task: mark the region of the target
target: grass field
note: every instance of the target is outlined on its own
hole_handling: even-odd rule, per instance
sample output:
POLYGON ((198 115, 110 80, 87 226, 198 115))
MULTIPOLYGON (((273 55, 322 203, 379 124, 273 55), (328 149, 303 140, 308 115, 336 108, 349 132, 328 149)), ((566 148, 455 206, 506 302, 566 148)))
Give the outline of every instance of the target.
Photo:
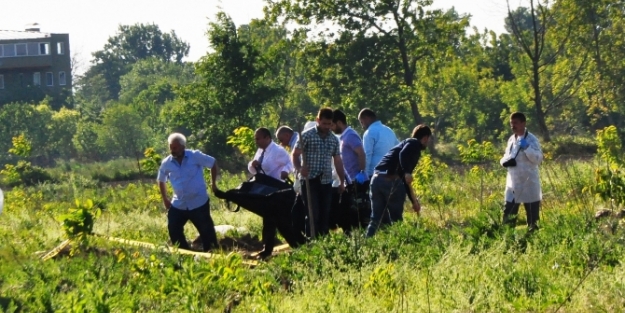
MULTIPOLYGON (((338 232, 289 253, 283 253, 254 268, 243 265, 241 254, 225 252, 222 258, 206 259, 129 246, 90 236, 70 254, 64 253, 54 259, 43 261, 39 257, 67 238, 60 220, 78 201, 85 203, 89 198, 101 212, 94 225, 93 233, 163 245, 167 243, 166 219, 155 183, 137 183, 121 185, 104 185, 77 174, 60 183, 7 190, 5 210, 0 217, 0 308, 8 312, 404 312, 620 312, 625 311, 625 234, 623 222, 616 218, 594 219, 595 211, 611 207, 586 191, 594 182, 595 170, 599 165, 589 161, 556 161, 546 160, 541 169, 544 198, 541 214, 541 231, 527 235, 523 209, 515 229, 504 228, 500 223, 505 170, 497 167, 447 168, 432 161, 423 171, 419 189, 424 207, 420 218, 409 212, 406 205, 405 221, 382 231, 369 240, 359 231, 348 237, 338 232)), ((215 223, 247 227, 253 235, 260 235, 261 219, 248 212, 229 212, 221 201, 211 198, 215 223)), ((245 176, 224 175, 219 185, 222 190, 236 186, 245 176)), ((185 230, 189 239, 196 238, 196 230, 189 224, 185 230)))

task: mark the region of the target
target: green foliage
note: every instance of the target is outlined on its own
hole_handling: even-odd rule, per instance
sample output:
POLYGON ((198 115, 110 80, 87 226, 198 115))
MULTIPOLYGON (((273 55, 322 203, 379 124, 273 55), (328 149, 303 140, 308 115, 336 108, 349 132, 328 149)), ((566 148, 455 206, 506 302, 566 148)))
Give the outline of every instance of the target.
POLYGON ((89 242, 89 236, 92 235, 94 226, 96 219, 100 216, 101 212, 100 208, 94 207, 93 201, 89 199, 84 202, 75 201, 75 207, 71 208, 68 213, 58 217, 58 220, 62 222, 63 230, 67 238, 78 244, 78 247, 83 248, 87 246, 89 242))
POLYGON ((499 152, 491 142, 487 141, 481 142, 483 143, 479 143, 474 139, 472 139, 467 142, 467 145, 458 145, 459 155, 463 163, 468 164, 483 164, 488 162, 492 162, 498 159, 499 152))
POLYGON ((13 144, 12 148, 9 149, 8 152, 16 156, 23 157, 25 158, 30 156, 32 147, 31 148, 31 143, 27 140, 23 134, 20 135, 12 138, 12 142, 13 144))
POLYGON ((610 126, 598 131, 597 130, 598 154, 602 166, 596 169, 595 174, 595 182, 586 189, 610 204, 612 206, 620 207, 625 205, 625 175, 623 166, 625 165, 622 149, 622 144, 615 126, 610 126))
POLYGON ((253 157, 256 151, 256 145, 254 137, 254 130, 248 127, 242 126, 237 128, 233 131, 233 135, 229 136, 227 143, 238 149, 248 159, 253 157))
POLYGON ((179 38, 173 30, 168 33, 163 33, 157 25, 137 23, 133 25, 120 25, 115 35, 108 38, 107 42, 102 49, 93 53, 93 64, 76 83, 79 91, 77 97, 82 102, 90 103, 96 106, 103 106, 107 101, 119 99, 121 89, 120 78, 129 72, 134 64, 141 60, 153 58, 166 62, 181 63, 184 56, 189 54, 190 45, 179 38))
MULTIPOLYGON (((31 163, 24 160, 18 160, 17 165, 9 164, 5 164, 4 169, 0 170, 0 175, 2 175, 4 183, 10 186, 26 185, 30 186, 53 180, 52 178, 42 167, 34 166, 31 163)), ((31 143, 24 135, 20 135, 12 139, 13 147, 9 149, 9 153, 22 158, 26 158, 30 156, 31 152, 31 143)))
POLYGON ((146 172, 149 173, 156 174, 161 164, 162 160, 162 159, 161 155, 156 152, 153 148, 147 148, 144 152, 144 156, 145 158, 141 160, 140 164, 142 169, 146 172))
POLYGON ((107 154, 118 157, 137 157, 145 149, 149 135, 149 131, 145 125, 142 116, 135 110, 129 106, 119 104, 107 108, 103 113, 102 125, 97 128, 97 141, 99 145, 107 154))

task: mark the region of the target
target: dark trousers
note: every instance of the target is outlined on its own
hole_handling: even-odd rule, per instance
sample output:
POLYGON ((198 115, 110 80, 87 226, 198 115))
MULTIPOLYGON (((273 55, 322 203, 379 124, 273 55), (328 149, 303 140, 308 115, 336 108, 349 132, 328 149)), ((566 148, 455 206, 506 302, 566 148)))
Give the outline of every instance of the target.
MULTIPOLYGON (((312 210, 314 224, 316 236, 322 236, 329 233, 329 223, 332 193, 332 187, 331 183, 325 184, 321 183, 321 176, 313 179, 309 179, 309 188, 307 188, 305 179, 301 181, 301 186, 302 198, 307 207, 310 205, 312 210), (311 204, 307 203, 308 199, 307 195, 308 191, 307 189, 310 189, 311 199, 311 204)), ((306 232, 307 237, 311 237, 310 227, 308 226, 311 217, 308 216, 306 232)))
POLYGON ((370 188, 371 208, 371 217, 366 236, 371 237, 376 233, 379 227, 403 220, 403 207, 406 197, 406 191, 402 180, 398 178, 390 178, 385 175, 375 175, 371 180, 370 188))
POLYGON ((358 217, 357 212, 353 206, 353 185, 348 185, 343 193, 341 194, 338 187, 332 187, 332 194, 329 224, 329 228, 332 229, 341 228, 345 234, 349 234, 354 227, 357 227, 357 219, 358 217))
MULTIPOLYGON (((526 212, 528 229, 531 231, 538 229, 537 223, 539 219, 540 201, 529 203, 524 203, 524 207, 526 212)), ((514 227, 516 224, 520 203, 518 203, 514 202, 506 202, 504 210, 503 223, 514 227)))
POLYGON ((180 249, 190 249, 184 233, 184 225, 190 220, 199 232, 203 245, 203 250, 208 251, 212 248, 217 248, 218 244, 213 220, 210 214, 209 200, 203 206, 190 210, 184 210, 178 209, 172 206, 168 211, 168 230, 172 244, 178 245, 180 249))

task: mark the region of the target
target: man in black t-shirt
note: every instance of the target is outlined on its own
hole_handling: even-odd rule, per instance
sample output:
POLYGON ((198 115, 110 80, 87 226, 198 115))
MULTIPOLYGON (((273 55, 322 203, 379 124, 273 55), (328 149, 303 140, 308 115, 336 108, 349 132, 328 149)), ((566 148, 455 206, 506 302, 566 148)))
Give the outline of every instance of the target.
POLYGON ((370 189, 371 206, 372 206, 371 220, 368 226, 367 233, 367 237, 373 236, 379 227, 384 224, 388 224, 403 220, 403 206, 407 190, 408 195, 412 202, 412 207, 417 214, 421 209, 420 204, 411 185, 413 180, 412 174, 420 158, 422 150, 426 149, 429 140, 432 134, 431 129, 425 125, 419 125, 413 130, 412 137, 404 140, 390 150, 375 167, 374 174, 371 180, 370 189))

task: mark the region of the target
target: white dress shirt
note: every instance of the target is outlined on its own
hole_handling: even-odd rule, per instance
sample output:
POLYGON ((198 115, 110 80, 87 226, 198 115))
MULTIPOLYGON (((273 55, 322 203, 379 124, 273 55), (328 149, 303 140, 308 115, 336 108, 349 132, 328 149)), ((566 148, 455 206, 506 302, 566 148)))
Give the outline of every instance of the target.
MULTIPOLYGON (((294 168, 292 164, 290 156, 286 150, 272 141, 265 150, 263 160, 261 167, 265 174, 281 181, 281 172, 291 173, 294 168)), ((252 167, 253 160, 260 161, 263 150, 259 148, 256 153, 252 161, 248 162, 248 169, 251 174, 255 174, 257 173, 256 169, 252 167)))

